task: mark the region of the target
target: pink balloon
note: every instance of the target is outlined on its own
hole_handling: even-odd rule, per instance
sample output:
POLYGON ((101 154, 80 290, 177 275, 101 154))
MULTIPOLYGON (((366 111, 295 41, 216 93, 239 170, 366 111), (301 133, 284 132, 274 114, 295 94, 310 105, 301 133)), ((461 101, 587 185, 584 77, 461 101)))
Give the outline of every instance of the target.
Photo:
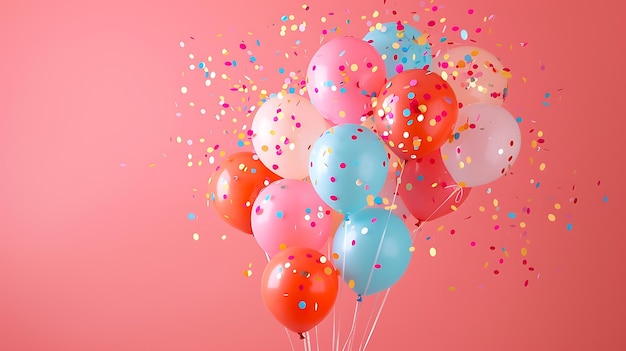
POLYGON ((318 196, 311 183, 302 180, 288 179, 281 179, 272 183, 261 191, 254 202, 252 210, 251 222, 253 235, 261 248, 271 256, 288 247, 306 247, 316 250, 320 250, 326 242, 330 234, 332 225, 331 209, 318 196))
POLYGON ((264 165, 282 178, 303 179, 308 176, 308 161, 310 147, 317 139, 330 125, 305 97, 293 94, 277 95, 264 102, 257 111, 252 122, 252 143, 255 151, 264 165))
POLYGON ((470 187, 482 185, 489 183, 508 173, 516 159, 521 148, 521 133, 517 122, 513 116, 503 107, 486 103, 475 103, 460 109, 455 133, 446 144, 441 147, 442 158, 448 171, 457 183, 470 187))
POLYGON ((407 161, 404 167, 402 178, 402 183, 399 189, 399 194, 410 212, 415 218, 421 221, 432 220, 441 217, 454 211, 466 200, 470 193, 471 188, 461 188, 454 180, 447 170, 442 160, 441 153, 437 150, 419 158, 407 161))
POLYGON ((511 76, 510 71, 506 69, 495 55, 483 49, 472 46, 460 46, 449 49, 446 53, 434 59, 432 70, 437 73, 452 86, 458 101, 463 106, 478 102, 487 102, 497 105, 502 105, 507 95, 508 80, 511 76))
POLYGON ((372 114, 371 97, 377 94, 385 82, 386 73, 384 61, 374 47, 360 39, 346 36, 333 39, 322 45, 313 56, 308 66, 306 84, 309 97, 314 106, 323 116, 334 124, 353 123, 358 124, 362 122, 365 117, 372 114))

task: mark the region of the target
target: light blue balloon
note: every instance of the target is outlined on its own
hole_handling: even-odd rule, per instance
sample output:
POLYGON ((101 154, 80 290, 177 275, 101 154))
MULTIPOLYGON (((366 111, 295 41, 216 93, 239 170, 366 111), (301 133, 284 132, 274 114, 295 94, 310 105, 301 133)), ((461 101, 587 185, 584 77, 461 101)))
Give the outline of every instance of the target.
POLYGON ((333 242, 333 256, 335 267, 339 270, 344 281, 359 295, 369 295, 385 290, 397 282, 405 272, 410 262, 412 241, 408 230, 401 218, 387 210, 377 208, 366 208, 345 218, 337 230, 333 242))
POLYGON ((360 125, 347 123, 328 128, 312 145, 309 155, 309 176, 315 190, 322 200, 332 208, 341 213, 346 214, 352 213, 364 208, 367 204, 368 196, 375 197, 381 190, 386 180, 388 163, 387 153, 383 143, 376 134, 369 129, 360 125))
POLYGON ((399 22, 388 22, 382 24, 381 28, 368 32, 362 39, 371 44, 380 53, 384 60, 388 79, 405 70, 414 69, 427 69, 432 67, 432 57, 430 44, 426 41, 423 45, 418 44, 418 38, 422 36, 421 32, 413 27, 399 22))

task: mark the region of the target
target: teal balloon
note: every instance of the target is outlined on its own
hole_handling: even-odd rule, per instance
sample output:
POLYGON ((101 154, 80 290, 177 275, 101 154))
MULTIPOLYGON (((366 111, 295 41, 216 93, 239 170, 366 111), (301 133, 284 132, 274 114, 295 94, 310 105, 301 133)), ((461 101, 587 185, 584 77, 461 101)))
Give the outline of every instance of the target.
POLYGON ((427 69, 431 67, 432 63, 431 45, 425 39, 423 43, 418 43, 418 39, 422 36, 421 32, 415 28, 400 22, 388 22, 382 24, 381 28, 376 28, 365 35, 362 39, 371 44, 381 55, 385 64, 387 79, 388 79, 405 70, 414 69, 427 69))
POLYGON ((309 178, 316 192, 323 201, 339 213, 346 214, 356 212, 366 206, 368 197, 376 197, 381 190, 387 177, 388 159, 386 150, 383 143, 376 134, 366 127, 356 124, 347 123, 332 127, 325 131, 312 145, 309 155, 309 178))
POLYGON ((408 228, 398 216, 386 210, 379 208, 366 208, 345 218, 337 230, 333 242, 333 258, 335 266, 340 270, 342 279, 359 295, 369 295, 385 290, 397 282, 404 274, 410 263, 412 242, 408 228))

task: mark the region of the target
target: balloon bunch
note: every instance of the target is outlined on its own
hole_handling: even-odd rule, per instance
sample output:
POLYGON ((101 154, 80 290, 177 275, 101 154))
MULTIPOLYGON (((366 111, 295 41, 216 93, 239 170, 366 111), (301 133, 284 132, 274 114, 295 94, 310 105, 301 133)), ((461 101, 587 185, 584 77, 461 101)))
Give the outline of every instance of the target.
POLYGON ((439 57, 433 57, 430 44, 418 30, 400 22, 390 22, 370 31, 361 39, 349 36, 337 37, 320 46, 311 59, 307 70, 306 87, 308 98, 295 94, 276 94, 265 100, 254 116, 250 137, 254 152, 241 152, 230 156, 216 169, 210 180, 210 202, 226 222, 243 232, 252 234, 269 259, 262 277, 262 297, 269 311, 285 327, 301 335, 320 323, 333 308, 337 295, 340 277, 360 298, 388 289, 403 276, 409 264, 412 250, 411 223, 428 221, 451 213, 466 200, 472 187, 489 183, 508 172, 520 150, 520 134, 516 121, 501 105, 507 94, 508 72, 492 54, 476 47, 453 47, 439 57), (328 257, 319 251, 330 241, 333 254, 328 257))

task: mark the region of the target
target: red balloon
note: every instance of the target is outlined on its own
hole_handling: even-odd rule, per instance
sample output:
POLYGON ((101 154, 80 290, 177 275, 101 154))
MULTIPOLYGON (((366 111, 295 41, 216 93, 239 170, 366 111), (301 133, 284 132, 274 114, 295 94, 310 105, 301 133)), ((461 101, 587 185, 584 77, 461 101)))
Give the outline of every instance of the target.
POLYGON ((381 91, 376 100, 374 112, 376 127, 381 137, 395 154, 407 160, 417 158, 440 148, 452 133, 458 117, 458 103, 453 89, 438 74, 421 69, 410 69, 402 72, 391 78, 381 91))
POLYGON ((457 208, 466 200, 470 193, 471 188, 467 187, 461 187, 456 183, 448 172, 442 159, 440 150, 436 151, 413 160, 406 161, 402 176, 402 181, 398 191, 398 194, 410 212, 416 219, 423 221, 436 219, 453 211, 457 208))
POLYGON ((314 249, 300 247, 290 247, 273 256, 265 268, 261 279, 262 297, 266 307, 277 321, 291 331, 301 334, 313 328, 321 322, 332 309, 336 301, 338 289, 338 272, 333 266, 330 259, 314 249))
POLYGON ((209 186, 210 202, 214 207, 217 213, 221 215, 225 222, 245 233, 252 234, 251 221, 251 212, 254 201, 261 190, 272 182, 281 178, 265 167, 255 154, 251 152, 238 152, 227 157, 216 169, 209 180, 209 186))

